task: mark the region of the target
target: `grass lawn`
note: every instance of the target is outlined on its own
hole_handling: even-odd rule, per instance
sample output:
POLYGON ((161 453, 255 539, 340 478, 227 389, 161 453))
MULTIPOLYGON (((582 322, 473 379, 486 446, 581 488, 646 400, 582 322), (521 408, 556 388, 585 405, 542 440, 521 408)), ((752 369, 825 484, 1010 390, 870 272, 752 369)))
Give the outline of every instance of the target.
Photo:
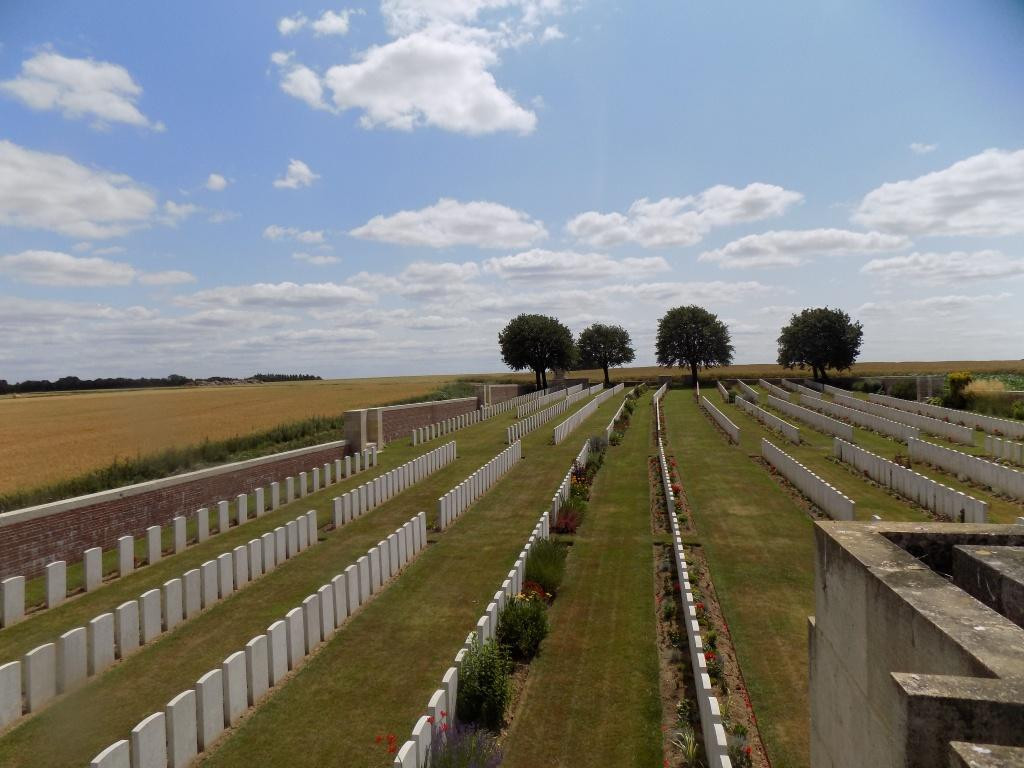
POLYGON ((717 592, 772 765, 793 768, 809 765, 809 733, 807 645, 807 618, 813 611, 813 540, 811 520, 764 469, 748 457, 749 444, 740 448, 730 445, 695 404, 689 390, 669 390, 664 399, 669 444, 665 449, 676 457, 680 476, 717 592))
POLYGON ((292 681, 278 691, 208 758, 207 764, 219 766, 285 765, 294 766, 384 766, 393 760, 375 740, 376 735, 396 733, 400 745, 408 736, 461 645, 508 572, 533 527, 587 436, 603 429, 622 400, 615 397, 602 405, 560 446, 549 446, 550 429, 537 430, 524 439, 524 459, 500 483, 432 544, 397 582, 354 617, 292 681))
POLYGON ((573 542, 563 585, 550 611, 551 631, 538 657, 532 662, 521 705, 504 744, 506 768, 544 766, 589 767, 638 765, 657 766, 662 761, 661 712, 653 598, 653 564, 647 463, 651 422, 650 394, 640 399, 621 446, 610 446, 593 486, 589 510, 573 542))

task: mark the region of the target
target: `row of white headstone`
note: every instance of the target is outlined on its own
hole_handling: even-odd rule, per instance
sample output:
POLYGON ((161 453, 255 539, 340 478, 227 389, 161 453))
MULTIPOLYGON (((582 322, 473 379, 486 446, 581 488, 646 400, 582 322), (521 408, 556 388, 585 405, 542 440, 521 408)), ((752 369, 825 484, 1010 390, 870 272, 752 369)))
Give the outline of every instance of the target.
POLYGON ((577 390, 554 404, 511 425, 506 430, 506 443, 510 445, 555 417, 565 412, 574 404, 580 400, 589 396, 589 390, 577 390))
POLYGON ((22 660, 0 665, 0 729, 22 716, 34 713, 58 695, 69 693, 85 683, 88 678, 102 673, 118 659, 123 659, 135 651, 271 571, 278 565, 304 551, 317 541, 316 512, 310 511, 293 520, 185 573, 182 577, 166 581, 161 588, 148 590, 135 600, 122 603, 114 612, 101 614, 82 627, 64 632, 57 641, 42 645, 25 654, 22 660))
MULTIPOLYGON (((618 383, 609 389, 602 391, 598 388, 598 394, 588 403, 554 428, 553 433, 553 442, 557 445, 563 441, 587 418, 602 404, 607 400, 622 391, 624 384, 618 383)), ((589 393, 593 394, 595 390, 591 388, 589 393)), ((603 385, 596 385, 602 388, 603 385)))
POLYGON ((968 427, 876 403, 851 396, 847 394, 834 394, 833 398, 835 402, 850 408, 864 411, 887 419, 914 427, 926 433, 946 438, 952 441, 970 445, 974 443, 974 430, 968 427))
POLYGON ((133 728, 128 739, 116 742, 97 755, 90 764, 91 768, 184 768, 216 741, 225 728, 234 726, 249 708, 257 705, 265 696, 324 642, 329 640, 355 610, 379 591, 426 546, 425 514, 421 512, 305 599, 261 634, 249 641, 244 649, 228 656, 220 666, 199 678, 194 687, 175 696, 161 712, 150 715, 133 728))
POLYGON ((1024 472, 972 455, 919 440, 912 440, 909 445, 909 454, 911 459, 932 465, 955 476, 964 476, 978 485, 990 487, 995 491, 1024 502, 1024 472))
POLYGON ((821 399, 798 396, 800 403, 805 406, 848 421, 856 425, 896 439, 905 442, 912 438, 919 438, 920 430, 914 427, 863 411, 821 399))
POLYGON ((480 422, 482 417, 480 409, 443 420, 439 422, 412 430, 411 443, 415 446, 480 422))
POLYGON ((781 383, 783 387, 791 391, 800 395, 804 395, 818 399, 820 399, 824 396, 818 391, 805 386, 799 383, 786 379, 781 379, 781 383))
MULTIPOLYGON (((833 453, 835 457, 848 464, 878 483, 924 508, 956 522, 981 523, 986 522, 988 506, 986 502, 974 498, 905 467, 845 441, 835 437, 833 453)), ((911 448, 911 459, 915 458, 911 448)))
MULTIPOLYGON (((506 604, 522 591, 527 560, 532 546, 537 540, 548 538, 553 519, 546 510, 540 517, 518 558, 505 579, 455 657, 453 666, 448 668, 442 677, 442 684, 429 698, 425 712, 414 725, 410 738, 398 749, 393 765, 402 768, 426 768, 431 759, 431 752, 443 749, 447 734, 456 722, 458 680, 462 662, 474 644, 482 644, 496 637, 500 615, 506 604)), ((579 454, 583 457, 589 450, 589 440, 579 454)))
POLYGON ((742 410, 766 426, 780 433, 793 443, 798 444, 802 441, 799 428, 752 403, 747 401, 745 397, 736 397, 736 405, 742 410))
POLYGON ((728 742, 723 723, 720 705, 712 687, 707 667, 703 640, 683 547, 669 468, 665 454, 661 425, 659 400, 653 400, 658 443, 661 477, 665 493, 665 499, 673 536, 673 551, 683 608, 681 622, 685 627, 690 653, 693 676, 707 763, 715 768, 731 768, 731 761, 728 755, 728 742))
POLYGON ((757 404, 759 401, 759 396, 757 392, 744 381, 737 379, 736 384, 739 389, 742 396, 751 402, 757 404))
POLYGON ((438 510, 437 517, 439 530, 444 530, 467 510, 469 506, 486 493, 522 458, 522 445, 520 441, 516 441, 474 472, 465 480, 453 488, 438 499, 438 510))
POLYGON ((766 404, 779 411, 810 426, 819 431, 845 439, 851 442, 854 440, 854 431, 852 426, 817 412, 792 403, 788 400, 779 398, 772 395, 766 395, 766 404))
POLYGON ((521 395, 499 403, 481 407, 481 418, 488 419, 496 415, 536 400, 550 393, 550 389, 543 389, 521 395))
MULTIPOLYGON (((295 477, 285 477, 284 499, 282 501, 280 482, 271 482, 268 508, 266 491, 261 486, 253 491, 255 518, 270 512, 320 489, 322 483, 326 487, 350 476, 377 464, 377 447, 372 444, 363 451, 299 474, 297 490, 295 477)), ((25 618, 25 576, 14 576, 0 581, 0 627, 9 627, 25 618)), ((53 608, 63 603, 68 597, 67 574, 68 561, 58 560, 45 567, 45 609, 53 608)), ((209 508, 200 508, 194 513, 196 538, 191 544, 202 543, 214 535, 227 531, 231 523, 231 502, 222 499, 217 505, 217 529, 211 530, 209 508)), ((102 547, 93 547, 83 552, 83 584, 85 592, 91 592, 104 585, 102 547)), ((115 578, 127 577, 136 570, 136 545, 134 536, 126 535, 117 539, 118 566, 115 578)), ((164 558, 163 531, 160 526, 150 526, 145 533, 146 551, 145 565, 152 565, 164 558)), ((181 554, 190 544, 188 533, 188 520, 186 516, 175 516, 170 525, 174 549, 167 556, 181 554)), ((249 521, 249 493, 239 493, 235 500, 235 525, 242 525, 249 521)), ((28 615, 35 616, 38 610, 28 615)))
POLYGON ((986 435, 984 439, 985 450, 987 454, 996 458, 1012 462, 1020 465, 1024 465, 1024 444, 1001 438, 989 435, 986 435))
POLYGON ((579 394, 583 389, 583 384, 578 384, 571 387, 554 391, 546 390, 550 393, 517 406, 517 419, 521 419, 543 408, 551 403, 579 394))
POLYGON ((700 405, 726 433, 731 441, 737 444, 740 442, 740 429, 729 418, 710 402, 706 396, 702 395, 700 399, 700 405))
POLYGON ((716 380, 716 386, 721 397, 724 403, 729 403, 731 399, 729 391, 724 385, 721 380, 716 380))
POLYGON ((878 394, 868 394, 868 400, 895 408, 937 418, 981 430, 987 433, 1024 441, 1024 421, 1006 419, 950 408, 878 394))
POLYGON ((762 458, 816 506, 834 520, 855 520, 856 506, 855 502, 802 464, 766 439, 762 438, 761 445, 762 458))
POLYGON ((635 393, 636 389, 635 386, 629 395, 623 398, 623 400, 608 424, 605 430, 605 440, 609 441, 614 430, 614 426, 620 419, 625 409, 626 404, 631 394, 635 393))
POLYGON ((549 517, 553 524, 557 526, 561 509, 563 505, 570 497, 573 470, 578 466, 585 467, 589 457, 591 446, 589 439, 584 441, 583 447, 577 456, 574 463, 569 469, 563 478, 551 500, 549 511, 549 517))
POLYGON ((790 393, 787 391, 763 379, 759 379, 758 384, 770 394, 781 399, 789 401, 790 399, 790 393))

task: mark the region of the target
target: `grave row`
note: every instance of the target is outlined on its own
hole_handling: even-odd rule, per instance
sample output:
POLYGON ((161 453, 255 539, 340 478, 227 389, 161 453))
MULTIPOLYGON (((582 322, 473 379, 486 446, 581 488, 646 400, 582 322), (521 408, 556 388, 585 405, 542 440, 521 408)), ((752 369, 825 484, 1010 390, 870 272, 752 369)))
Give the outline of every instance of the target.
POLYGON ((755 390, 742 380, 737 379, 736 384, 744 398, 753 403, 757 404, 759 401, 759 396, 756 390, 755 390))
POLYGON ((847 394, 834 394, 833 398, 835 402, 847 407, 867 412, 887 419, 914 427, 926 433, 946 438, 952 441, 969 445, 973 445, 974 437, 973 429, 938 419, 894 408, 853 397, 847 394))
POLYGON ((481 410, 476 410, 429 425, 412 430, 411 442, 413 446, 444 436, 458 430, 481 422, 481 410))
POLYGON ((796 382, 791 381, 787 379, 782 379, 781 382, 782 386, 791 391, 800 395, 821 399, 824 396, 819 392, 796 382))
POLYGON ((672 531, 674 560, 683 610, 681 621, 686 630, 691 665, 707 764, 716 768, 731 768, 732 764, 728 754, 728 742, 722 718, 721 707, 712 687, 705 654, 705 647, 696 611, 696 605, 689 576, 671 484, 671 478, 665 454, 661 427, 659 402, 654 402, 657 428, 659 459, 667 509, 672 531))
POLYGON ((88 625, 65 632, 57 641, 42 645, 29 652, 20 660, 0 665, 0 729, 24 715, 35 713, 58 695, 69 693, 86 682, 87 678, 101 674, 118 659, 123 659, 135 651, 271 571, 279 564, 298 555, 317 541, 316 513, 311 511, 270 532, 185 573, 183 577, 166 581, 161 588, 148 590, 136 600, 123 603, 112 613, 105 613, 91 620, 88 625))
MULTIPOLYGON (((612 417, 605 430, 605 441, 610 441, 614 428, 615 423, 619 420, 623 413, 628 397, 625 397, 622 402, 612 417)), ((635 392, 636 388, 631 391, 635 392)))
POLYGON ((271 624, 265 633, 250 640, 242 650, 229 655, 219 667, 201 676, 194 687, 175 696, 161 712, 150 715, 133 728, 128 739, 116 742, 97 755, 90 764, 91 768, 183 768, 191 764, 199 754, 213 745, 226 728, 236 725, 246 711, 257 704, 323 642, 328 641, 358 608, 379 591, 426 546, 425 514, 421 512, 378 544, 287 613, 284 618, 271 624))
POLYGON ((453 488, 438 499, 438 530, 444 530, 462 514, 468 507, 492 488, 522 457, 522 442, 516 441, 473 473, 465 480, 453 488))
POLYGON ((770 394, 781 399, 788 401, 790 400, 790 393, 786 390, 779 387, 763 379, 759 379, 758 384, 770 394))
POLYGON ((563 504, 569 499, 571 490, 571 485, 573 470, 576 466, 585 467, 588 459, 591 448, 590 440, 588 438, 584 443, 582 448, 571 467, 563 478, 551 500, 549 512, 549 516, 551 521, 556 524, 558 523, 559 514, 563 504))
POLYGON ((589 390, 580 389, 552 405, 507 427, 506 434, 506 443, 510 445, 544 424, 551 419, 567 411, 574 404, 580 400, 589 396, 589 390))
POLYGON ((517 406, 517 419, 521 419, 550 404, 569 397, 579 394, 583 391, 583 384, 578 384, 568 388, 555 391, 521 405, 517 406))
MULTIPOLYGON (((924 508, 957 522, 984 523, 987 519, 988 504, 942 484, 917 472, 835 437, 833 452, 836 458, 850 465, 876 482, 924 508)), ((921 441, 911 440, 912 444, 921 441)), ((913 460, 913 448, 910 452, 913 460)))
POLYGON ((950 408, 878 394, 868 394, 868 400, 902 410, 920 414, 981 430, 989 434, 1007 437, 1018 440, 1024 440, 1024 422, 1006 419, 950 408))
MULTIPOLYGON (((328 463, 298 474, 298 489, 295 477, 286 477, 283 503, 287 504, 320 490, 322 478, 324 488, 341 480, 343 471, 345 478, 377 464, 378 456, 375 444, 363 451, 337 460, 332 464, 328 463)), ((15 576, 0 581, 0 627, 9 627, 25 618, 25 576, 15 576)), ((45 569, 45 609, 55 608, 68 598, 67 575, 68 561, 50 562, 45 569)), ((214 535, 227 531, 230 525, 231 503, 223 499, 217 505, 217 530, 211 532, 209 508, 201 508, 194 513, 196 536, 193 544, 202 543, 214 535)), ((83 582, 85 592, 94 591, 104 584, 102 547, 93 547, 83 552, 83 582)), ((134 536, 126 535, 117 539, 118 566, 115 579, 128 576, 136 570, 134 536)), ((268 509, 266 489, 258 488, 253 491, 256 519, 279 508, 282 503, 280 482, 272 482, 268 509)), ((163 558, 163 529, 159 526, 150 526, 146 531, 146 565, 154 564, 163 558)), ((189 546, 187 516, 176 516, 171 523, 173 549, 168 555, 180 554, 189 546)), ((235 500, 237 526, 249 521, 249 493, 240 493, 235 500)), ((29 616, 38 615, 35 610, 29 616)))
POLYGON ((784 477, 817 507, 834 520, 855 520, 856 503, 801 463, 784 452, 766 439, 761 440, 761 451, 763 459, 784 477))
POLYGON ((985 435, 984 442, 985 449, 987 454, 996 458, 1012 462, 1017 464, 1024 465, 1024 444, 1015 442, 990 435, 985 435))
POLYGON ((660 388, 653 393, 652 398, 652 402, 659 403, 662 398, 667 390, 667 384, 662 384, 660 388))
MULTIPOLYGON (((458 679, 464 657, 475 643, 483 644, 496 637, 499 616, 506 603, 522 591, 527 557, 535 541, 548 538, 554 519, 549 511, 545 511, 539 519, 514 565, 471 632, 455 657, 454 665, 448 668, 442 677, 442 684, 429 698, 425 712, 414 725, 411 736, 398 750, 393 765, 402 768, 425 768, 429 765, 431 748, 442 743, 447 733, 455 723, 458 679)), ((588 439, 578 455, 576 461, 585 463, 591 446, 588 439)), ((571 467, 566 477, 571 477, 571 467)))
POLYGON ((930 464, 955 476, 963 476, 975 483, 992 488, 995 491, 1024 502, 1024 472, 978 457, 919 440, 912 440, 909 445, 909 454, 911 459, 930 464))
POLYGON ((700 405, 727 434, 732 442, 739 444, 740 440, 740 429, 723 413, 710 402, 707 397, 702 395, 700 399, 700 405))
POLYGON ((768 395, 766 399, 766 404, 822 432, 845 439, 851 442, 854 440, 854 431, 852 426, 810 409, 794 404, 787 400, 768 395))
POLYGON ((766 426, 780 433, 793 443, 797 444, 801 442, 800 429, 782 419, 752 403, 748 402, 744 397, 737 397, 735 402, 739 408, 766 426))
POLYGON ((720 395, 722 398, 724 403, 727 403, 731 401, 729 390, 724 386, 721 380, 716 380, 716 386, 720 395))
MULTIPOLYGON (((624 385, 619 383, 604 391, 598 390, 599 394, 584 406, 555 427, 553 431, 553 441, 556 445, 561 443, 586 419, 595 412, 598 407, 610 398, 622 391, 624 385)), ((589 393, 594 394, 596 388, 590 388, 589 393)), ((603 384, 596 386, 603 388, 603 384)))
POLYGON ((801 404, 810 408, 821 411, 827 414, 844 419, 856 425, 896 439, 905 442, 912 438, 919 438, 920 432, 917 428, 860 410, 824 400, 799 396, 801 404))
POLYGON ((521 405, 532 402, 550 393, 550 389, 542 389, 512 398, 503 402, 491 405, 483 406, 480 410, 482 419, 486 420, 498 414, 512 409, 517 408, 521 405))

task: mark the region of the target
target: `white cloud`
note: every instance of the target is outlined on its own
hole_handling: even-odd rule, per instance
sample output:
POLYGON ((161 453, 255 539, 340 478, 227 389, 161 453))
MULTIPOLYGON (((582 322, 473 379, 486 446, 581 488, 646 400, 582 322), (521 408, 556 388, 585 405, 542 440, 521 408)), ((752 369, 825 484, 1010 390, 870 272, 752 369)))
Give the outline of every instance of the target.
POLYGON ((310 264, 320 266, 335 263, 339 261, 338 257, 326 254, 312 254, 304 252, 293 252, 291 257, 295 260, 304 261, 310 264))
POLYGON ((324 100, 324 90, 319 75, 311 69, 294 61, 294 53, 286 52, 276 52, 271 55, 272 62, 279 67, 281 74, 280 88, 286 93, 304 102, 312 108, 327 110, 331 108, 324 100))
POLYGON ((476 201, 465 203, 442 197, 436 204, 414 211, 402 211, 388 216, 378 215, 363 225, 352 230, 349 234, 361 238, 392 243, 440 248, 461 245, 472 245, 488 248, 513 248, 524 247, 548 236, 542 221, 532 219, 524 212, 494 202, 476 201))
POLYGON ((865 195, 852 219, 860 225, 881 231, 913 235, 986 236, 1024 233, 1024 150, 1012 151, 989 149, 941 170, 913 179, 884 184, 865 195))
POLYGON ((909 145, 910 150, 914 153, 920 155, 928 154, 937 149, 938 145, 936 144, 930 144, 918 142, 914 142, 909 145))
POLYGON ((562 13, 565 9, 563 0, 381 0, 381 12, 390 31, 395 36, 408 34, 424 28, 443 26, 488 25, 497 28, 513 39, 526 37, 549 17, 562 13))
POLYGON ((190 203, 178 203, 169 200, 164 202, 164 212, 162 219, 165 223, 173 226, 200 211, 200 209, 197 205, 190 203))
POLYGON ((312 28, 315 35, 320 36, 334 35, 341 36, 348 34, 350 23, 350 18, 355 11, 347 9, 339 12, 335 12, 330 10, 325 11, 317 20, 312 23, 312 28))
POLYGON ((995 249, 973 252, 956 251, 944 253, 919 252, 882 259, 872 259, 861 268, 862 273, 890 280, 904 280, 919 281, 932 284, 947 283, 957 283, 965 281, 1010 278, 1024 275, 1024 259, 1009 257, 995 249))
POLYGON ((7 275, 18 281, 40 285, 55 286, 95 287, 130 284, 135 278, 137 272, 131 265, 93 256, 79 257, 60 252, 41 250, 31 250, 0 256, 0 274, 7 275))
POLYGON ((856 314, 871 317, 897 316, 902 320, 929 321, 936 315, 944 317, 966 313, 976 308, 987 307, 991 304, 1010 298, 1011 294, 1005 292, 997 294, 968 295, 954 294, 935 296, 922 299, 893 302, 867 302, 857 309, 856 314))
POLYGON ((506 256, 488 259, 484 264, 486 270, 505 279, 532 281, 570 280, 574 281, 597 280, 613 277, 639 277, 655 273, 669 271, 671 267, 663 257, 627 258, 616 260, 604 254, 533 249, 528 251, 506 256))
POLYGON ((157 272, 141 274, 138 279, 140 283, 148 285, 175 285, 196 282, 195 276, 188 272, 179 270, 170 270, 157 272))
POLYGON ((743 237, 729 243, 721 248, 704 252, 699 257, 700 261, 716 262, 722 268, 796 266, 817 257, 862 253, 875 253, 896 250, 910 245, 909 238, 872 232, 865 233, 836 229, 814 229, 772 231, 743 237))
POLYGON ((353 108, 364 110, 359 122, 364 128, 383 127, 407 131, 426 125, 457 133, 477 135, 506 131, 529 135, 536 127, 536 115, 519 104, 512 95, 498 86, 490 69, 498 64, 497 53, 471 34, 440 36, 434 30, 411 33, 381 46, 373 46, 360 54, 354 63, 332 66, 324 75, 323 82, 331 91, 334 104, 339 111, 353 108))
POLYGON ((41 110, 59 110, 67 118, 93 117, 100 128, 109 123, 122 123, 163 131, 163 124, 151 122, 138 108, 136 103, 142 94, 142 89, 125 68, 115 64, 87 59, 68 58, 51 51, 44 51, 22 62, 21 73, 17 78, 0 82, 0 90, 14 96, 32 109, 41 110))
POLYGON ((346 303, 370 304, 375 300, 371 294, 354 286, 332 283, 314 283, 298 284, 290 282, 272 284, 268 283, 220 287, 201 291, 191 295, 179 297, 178 303, 188 306, 216 306, 239 307, 247 306, 293 308, 331 307, 346 303))
POLYGON ((206 189, 212 191, 222 191, 227 187, 229 182, 223 175, 216 173, 210 173, 205 184, 206 189))
POLYGON ((146 224, 156 209, 155 197, 127 176, 82 166, 65 156, 34 151, 0 139, 0 225, 53 231, 70 237, 96 239, 119 236, 146 224))
POLYGON ((219 224, 239 218, 241 214, 233 211, 222 210, 220 211, 214 211, 208 218, 209 223, 219 224))
POLYGON ((565 34, 560 30, 558 26, 554 25, 553 26, 549 26, 544 29, 541 35, 541 42, 547 42, 566 38, 565 34))
POLYGON ((105 247, 92 249, 91 253, 96 256, 115 255, 124 253, 128 250, 122 246, 109 246, 105 247))
POLYGON ((567 223, 567 231, 579 240, 595 247, 608 247, 630 242, 646 247, 687 246, 699 242, 711 228, 780 216, 803 198, 801 194, 771 184, 753 183, 742 189, 724 185, 716 185, 696 195, 652 201, 645 198, 635 201, 625 213, 602 213, 591 211, 580 214, 567 223))
POLYGON ((286 36, 293 34, 307 25, 308 19, 300 13, 290 17, 282 17, 277 24, 277 28, 280 34, 286 36))
POLYGON ((271 240, 293 240, 308 244, 319 244, 325 242, 324 234, 323 230, 311 231, 313 230, 302 230, 292 227, 284 227, 277 225, 270 225, 263 230, 263 238, 271 240))
POLYGON ((277 188, 296 189, 309 186, 320 176, 312 172, 310 168, 302 161, 295 159, 291 159, 284 177, 274 181, 273 186, 277 188))

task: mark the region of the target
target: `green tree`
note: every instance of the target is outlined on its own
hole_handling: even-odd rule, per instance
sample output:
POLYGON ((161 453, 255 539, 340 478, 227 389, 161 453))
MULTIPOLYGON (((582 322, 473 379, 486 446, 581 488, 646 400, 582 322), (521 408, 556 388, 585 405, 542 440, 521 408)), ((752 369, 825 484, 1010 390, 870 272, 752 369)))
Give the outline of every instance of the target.
POLYGON ((498 335, 503 362, 514 370, 530 369, 534 372, 538 389, 547 387, 547 369, 571 369, 576 357, 576 350, 570 329, 555 318, 536 314, 521 314, 511 320, 498 335))
POLYGON ((696 386, 699 368, 730 365, 734 349, 732 345, 728 328, 715 314, 695 305, 672 308, 659 320, 656 343, 657 363, 662 366, 685 365, 690 368, 692 384, 696 386))
POLYGON ((623 365, 635 360, 635 353, 628 331, 620 326, 595 323, 581 332, 577 345, 579 352, 581 366, 587 368, 601 368, 604 373, 604 383, 610 385, 609 367, 623 365))
POLYGON ((778 341, 778 364, 786 368, 811 368, 815 381, 828 381, 827 369, 843 370, 851 368, 859 354, 863 336, 862 324, 852 321, 847 313, 842 310, 825 307, 804 309, 799 314, 793 315, 788 325, 782 328, 778 341))

